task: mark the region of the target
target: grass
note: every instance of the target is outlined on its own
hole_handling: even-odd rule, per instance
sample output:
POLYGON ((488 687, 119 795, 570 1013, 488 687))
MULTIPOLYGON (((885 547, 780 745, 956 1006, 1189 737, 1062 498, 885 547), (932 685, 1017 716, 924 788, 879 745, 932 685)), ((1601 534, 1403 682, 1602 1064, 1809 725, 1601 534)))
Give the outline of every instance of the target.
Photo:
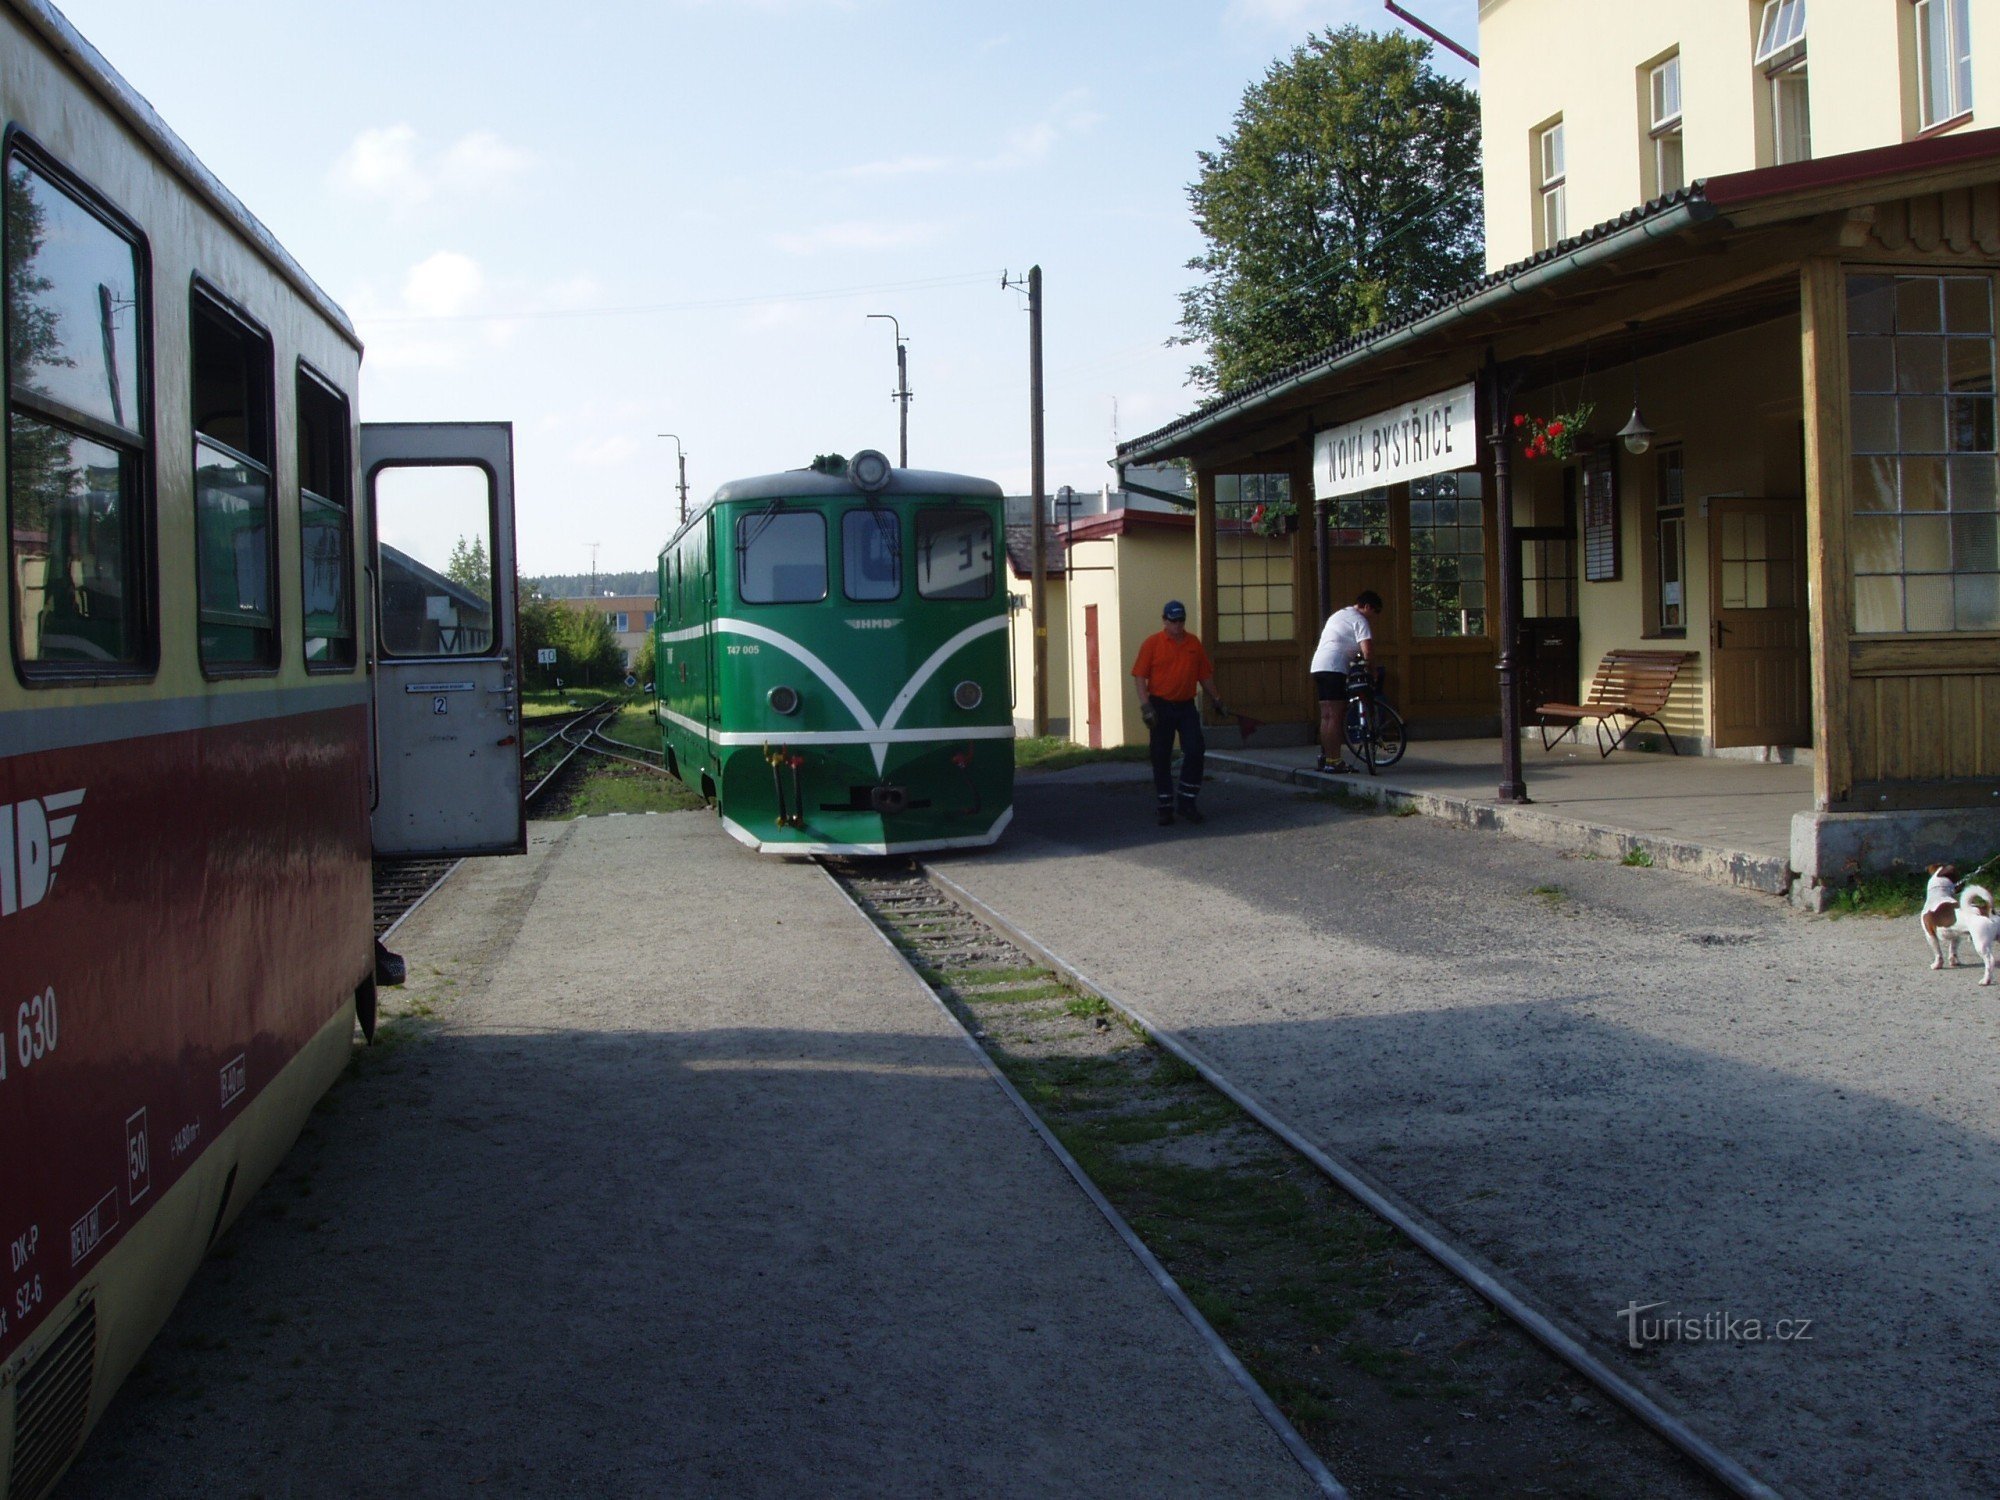
POLYGON ((1653 856, 1643 848, 1634 848, 1625 855, 1620 862, 1624 866, 1634 868, 1652 868, 1654 864, 1653 856))
POLYGON ((1567 897, 1567 892, 1560 885, 1544 884, 1531 887, 1530 894, 1542 900, 1552 908, 1559 906, 1567 897))
POLYGON ((535 816, 567 818, 604 815, 616 811, 631 814, 693 810, 706 806, 702 797, 671 777, 605 760, 587 772, 580 784, 569 795, 560 813, 537 811, 535 816))
MULTIPOLYGON (((1835 892, 1829 916, 1906 917, 1921 912, 1928 873, 1897 871, 1858 876, 1847 887, 1835 892)), ((1965 867, 1960 883, 1984 884, 1990 891, 2000 874, 2000 852, 1980 864, 1965 867)))
POLYGON ((1145 762, 1149 757, 1148 746, 1138 745, 1092 749, 1059 736, 1017 737, 1014 743, 1016 769, 1024 771, 1053 771, 1102 762, 1145 762))

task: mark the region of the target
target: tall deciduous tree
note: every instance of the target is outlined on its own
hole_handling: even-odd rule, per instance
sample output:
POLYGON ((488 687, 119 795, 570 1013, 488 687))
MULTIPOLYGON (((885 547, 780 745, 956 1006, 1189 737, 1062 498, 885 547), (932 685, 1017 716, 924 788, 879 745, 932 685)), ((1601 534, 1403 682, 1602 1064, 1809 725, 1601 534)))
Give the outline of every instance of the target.
POLYGON ((1479 118, 1476 95, 1429 67, 1430 45, 1398 34, 1372 34, 1351 26, 1312 36, 1246 91, 1231 131, 1213 152, 1200 152, 1201 175, 1188 190, 1193 213, 1210 249, 1188 265, 1205 279, 1183 294, 1182 342, 1205 349, 1206 360, 1190 369, 1190 382, 1224 394, 1459 286, 1478 273, 1482 254, 1479 118))

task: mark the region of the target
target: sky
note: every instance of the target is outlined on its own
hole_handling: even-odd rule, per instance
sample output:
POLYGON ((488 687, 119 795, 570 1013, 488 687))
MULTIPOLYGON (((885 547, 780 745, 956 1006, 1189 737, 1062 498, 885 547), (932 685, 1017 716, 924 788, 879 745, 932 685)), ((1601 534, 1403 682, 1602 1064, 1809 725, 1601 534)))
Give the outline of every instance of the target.
MULTIPOLYGON (((1028 0, 1003 8, 924 0, 580 0, 566 7, 518 0, 203 0, 198 17, 160 0, 58 0, 67 16, 350 314, 365 344, 359 404, 363 421, 512 420, 515 429, 517 529, 524 574, 649 569, 677 517, 676 433, 695 505, 726 480, 801 466, 820 452, 897 451, 896 366, 892 313, 908 341, 911 466, 982 475, 1019 494, 1030 487, 1027 299, 1000 281, 1043 267, 1046 487, 1100 488, 1115 444, 1167 423, 1202 399, 1185 377, 1195 351, 1168 347, 1200 243, 1185 192, 1254 80, 1313 31, 1343 24, 1396 27, 1377 0, 1028 0)), ((1406 6, 1475 51, 1477 0, 1407 0, 1406 6)), ((1440 70, 1475 84, 1474 70, 1440 50, 1440 70)))

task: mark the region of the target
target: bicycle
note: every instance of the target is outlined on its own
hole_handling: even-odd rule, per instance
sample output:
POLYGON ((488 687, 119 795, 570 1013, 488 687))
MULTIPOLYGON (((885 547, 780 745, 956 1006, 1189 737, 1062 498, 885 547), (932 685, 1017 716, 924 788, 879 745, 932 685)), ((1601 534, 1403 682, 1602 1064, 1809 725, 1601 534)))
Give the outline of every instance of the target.
POLYGON ((1354 753, 1372 776, 1382 767, 1393 766, 1401 759, 1407 746, 1406 728, 1401 714, 1380 692, 1381 668, 1360 668, 1349 672, 1347 682, 1346 747, 1354 753))

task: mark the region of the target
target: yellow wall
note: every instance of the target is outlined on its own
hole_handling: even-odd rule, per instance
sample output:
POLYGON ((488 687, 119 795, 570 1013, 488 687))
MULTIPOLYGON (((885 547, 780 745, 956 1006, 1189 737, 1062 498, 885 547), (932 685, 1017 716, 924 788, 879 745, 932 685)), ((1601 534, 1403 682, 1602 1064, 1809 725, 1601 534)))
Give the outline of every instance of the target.
MULTIPOLYGON (((1007 575, 1009 598, 1020 602, 1010 610, 1010 649, 1013 679, 1013 713, 1017 732, 1025 734, 1032 732, 1033 704, 1033 641, 1030 609, 1031 579, 1015 578, 1009 568, 1007 575)), ((1047 700, 1052 732, 1064 732, 1063 718, 1069 698, 1068 651, 1065 637, 1067 580, 1052 574, 1045 579, 1048 620, 1047 655, 1050 681, 1047 700)))
MULTIPOLYGON (((1685 166, 1688 181, 1770 164, 1769 132, 1759 70, 1752 63, 1762 0, 1481 0, 1480 43, 1488 268, 1497 268, 1534 254, 1538 201, 1532 135, 1557 115, 1565 122, 1567 232, 1573 235, 1636 206, 1648 196, 1641 167, 1650 149, 1646 93, 1648 69, 1677 48, 1681 55, 1685 166)), ((1917 134, 1911 7, 1907 0, 1810 0, 1806 52, 1813 155, 1820 157, 1892 144, 1917 134)), ((2000 124, 2000 0, 1969 0, 1973 58, 1973 113, 1956 131, 2000 124)))
MULTIPOLYGON (((1664 719, 1674 736, 1709 737, 1706 702, 1710 612, 1709 525, 1702 512, 1704 496, 1800 497, 1804 492, 1799 322, 1788 318, 1641 361, 1637 370, 1640 407, 1659 444, 1683 444, 1687 538, 1685 639, 1648 636, 1644 578, 1651 553, 1645 539, 1658 460, 1653 452, 1637 457, 1619 451, 1621 577, 1615 582, 1582 582, 1582 540, 1578 540, 1581 688, 1586 691, 1600 658, 1611 649, 1686 649, 1700 658, 1683 669, 1664 719)), ((1561 466, 1551 460, 1527 461, 1516 455, 1516 520, 1520 525, 1559 525, 1562 515, 1561 466)), ((1629 415, 1634 371, 1628 363, 1591 377, 1582 395, 1598 403, 1589 431, 1600 438, 1617 430, 1629 415)), ((1557 390, 1525 391, 1517 399, 1517 408, 1544 417, 1577 404, 1580 387, 1567 383, 1557 390)))
POLYGON ((1100 703, 1104 746, 1147 743, 1147 731, 1140 717, 1130 670, 1143 639, 1161 628, 1160 612, 1167 600, 1178 598, 1188 606, 1190 629, 1202 634, 1195 584, 1195 537, 1192 528, 1159 528, 1140 522, 1121 535, 1075 542, 1070 549, 1070 595, 1067 628, 1076 656, 1070 679, 1070 736, 1087 743, 1087 675, 1084 664, 1084 607, 1098 605, 1100 703))

